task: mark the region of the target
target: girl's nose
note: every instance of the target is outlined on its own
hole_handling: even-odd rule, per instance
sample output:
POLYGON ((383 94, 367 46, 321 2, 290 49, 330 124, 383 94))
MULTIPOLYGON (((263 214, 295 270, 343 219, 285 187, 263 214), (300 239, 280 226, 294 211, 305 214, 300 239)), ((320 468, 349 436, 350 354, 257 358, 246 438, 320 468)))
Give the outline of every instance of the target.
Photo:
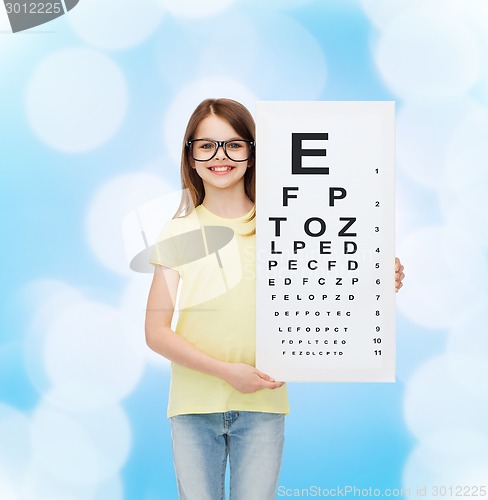
POLYGON ((224 147, 223 145, 219 145, 217 148, 216 154, 215 155, 215 159, 220 160, 226 158, 227 156, 225 152, 224 147))

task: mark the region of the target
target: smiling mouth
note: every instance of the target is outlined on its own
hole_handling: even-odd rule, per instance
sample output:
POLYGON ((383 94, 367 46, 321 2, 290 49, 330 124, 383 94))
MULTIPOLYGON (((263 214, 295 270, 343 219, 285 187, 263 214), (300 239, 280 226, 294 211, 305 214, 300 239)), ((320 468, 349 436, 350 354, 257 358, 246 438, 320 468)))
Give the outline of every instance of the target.
POLYGON ((236 167, 228 166, 216 166, 212 167, 209 167, 209 170, 219 173, 228 172, 234 169, 236 167))

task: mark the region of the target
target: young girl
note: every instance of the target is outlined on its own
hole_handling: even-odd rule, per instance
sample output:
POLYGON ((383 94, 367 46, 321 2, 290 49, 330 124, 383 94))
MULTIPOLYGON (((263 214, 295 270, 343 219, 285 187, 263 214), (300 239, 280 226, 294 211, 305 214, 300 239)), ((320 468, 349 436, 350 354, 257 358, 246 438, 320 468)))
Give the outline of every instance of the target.
MULTIPOLYGON (((286 385, 255 369, 255 159, 254 152, 255 124, 249 111, 238 102, 227 99, 207 99, 197 107, 190 118, 184 137, 181 166, 183 197, 176 216, 167 224, 156 247, 152 261, 156 269, 149 294, 146 318, 146 339, 150 348, 172 361, 168 415, 171 419, 174 462, 180 499, 217 500, 225 498, 224 487, 227 457, 230 465, 230 497, 234 500, 266 500, 275 498, 283 448, 284 417, 289 411, 286 385), (180 278, 182 283, 179 301, 179 316, 175 334, 170 328, 180 278)), ((403 266, 397 260, 396 279, 397 291, 401 286, 403 266)))

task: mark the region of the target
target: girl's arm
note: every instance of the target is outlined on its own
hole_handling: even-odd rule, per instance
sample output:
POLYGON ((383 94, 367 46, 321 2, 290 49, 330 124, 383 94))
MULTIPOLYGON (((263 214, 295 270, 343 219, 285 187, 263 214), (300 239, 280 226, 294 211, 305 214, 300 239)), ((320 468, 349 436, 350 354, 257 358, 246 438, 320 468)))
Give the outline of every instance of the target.
POLYGON ((226 381, 239 391, 245 393, 251 393, 264 388, 273 389, 283 386, 283 382, 277 382, 269 376, 261 372, 254 367, 243 363, 231 363, 216 359, 199 350, 171 329, 171 324, 179 279, 179 274, 174 270, 160 266, 156 266, 149 294, 146 312, 145 331, 147 344, 153 350, 168 359, 183 366, 216 376, 226 381))

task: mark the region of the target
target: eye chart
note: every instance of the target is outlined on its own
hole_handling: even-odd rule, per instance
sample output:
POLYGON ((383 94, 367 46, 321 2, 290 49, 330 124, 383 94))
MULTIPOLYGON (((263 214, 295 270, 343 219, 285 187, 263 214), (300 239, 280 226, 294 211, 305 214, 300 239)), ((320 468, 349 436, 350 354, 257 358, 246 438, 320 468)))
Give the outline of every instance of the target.
POLYGON ((257 170, 257 251, 256 255, 257 309, 256 366, 276 379, 286 381, 395 381, 394 200, 394 134, 395 102, 257 102, 257 170))

